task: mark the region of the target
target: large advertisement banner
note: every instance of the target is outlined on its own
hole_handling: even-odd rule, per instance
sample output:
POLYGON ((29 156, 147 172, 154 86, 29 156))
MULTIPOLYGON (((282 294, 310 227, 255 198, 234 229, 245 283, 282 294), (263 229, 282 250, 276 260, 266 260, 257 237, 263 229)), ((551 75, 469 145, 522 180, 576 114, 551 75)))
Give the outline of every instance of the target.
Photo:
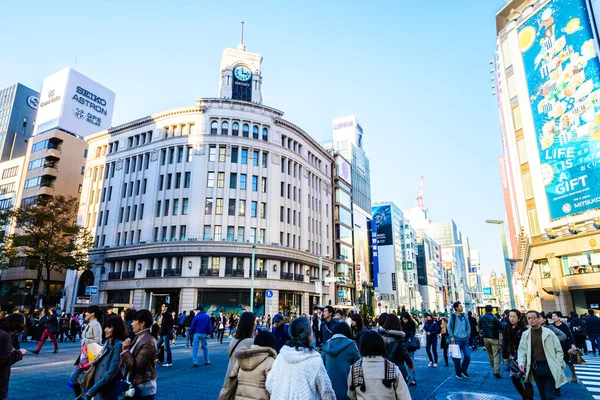
POLYGON ((378 246, 382 246, 393 245, 393 233, 392 224, 391 207, 388 205, 383 205, 381 206, 373 206, 372 208, 373 222, 375 222, 377 231, 378 246))
POLYGON ((518 33, 519 44, 523 59, 530 98, 543 178, 551 219, 556 219, 600 207, 600 91, 600 65, 594 43, 594 38, 585 0, 552 1, 543 7, 520 27, 518 33))

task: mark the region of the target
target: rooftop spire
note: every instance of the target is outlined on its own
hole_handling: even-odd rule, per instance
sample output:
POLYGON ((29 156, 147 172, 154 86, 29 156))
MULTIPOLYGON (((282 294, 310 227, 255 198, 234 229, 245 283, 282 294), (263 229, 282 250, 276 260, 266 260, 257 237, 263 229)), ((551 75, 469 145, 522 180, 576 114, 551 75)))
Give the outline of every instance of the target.
POLYGON ((238 50, 245 51, 246 48, 243 42, 244 28, 244 21, 242 21, 241 24, 241 34, 240 43, 237 47, 238 50))

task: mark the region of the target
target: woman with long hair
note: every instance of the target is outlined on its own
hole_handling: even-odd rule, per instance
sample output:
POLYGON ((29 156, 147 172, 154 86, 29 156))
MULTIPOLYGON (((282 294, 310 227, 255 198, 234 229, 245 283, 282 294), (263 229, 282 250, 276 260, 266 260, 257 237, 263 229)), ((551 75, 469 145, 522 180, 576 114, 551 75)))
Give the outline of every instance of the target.
POLYGON ((575 340, 570 329, 568 325, 562 322, 563 314, 559 311, 555 311, 551 313, 551 318, 553 322, 551 325, 558 329, 566 336, 566 340, 560 342, 564 355, 564 361, 569 367, 572 373, 572 377, 571 382, 577 383, 577 376, 574 365, 571 359, 571 355, 567 352, 572 349, 576 350, 575 340))
POLYGON ((315 400, 319 399, 328 400, 335 400, 335 393, 320 356, 312 345, 313 334, 309 318, 301 317, 293 320, 289 328, 292 339, 285 344, 278 355, 266 380, 266 388, 270 395, 271 400, 279 400, 298 399, 315 400))
POLYGON ((362 337, 365 332, 367 332, 367 328, 364 326, 363 319, 360 314, 354 313, 351 317, 351 324, 352 336, 356 343, 358 348, 360 348, 362 337))
POLYGON ((224 382, 224 387, 227 382, 227 380, 235 363, 235 359, 234 355, 240 350, 250 348, 254 342, 253 335, 256 329, 256 315, 252 312, 243 312, 240 318, 238 329, 235 334, 234 338, 230 341, 227 352, 228 358, 229 360, 224 382))
POLYGON ((438 367, 438 360, 437 343, 439 331, 440 331, 438 323, 434 320, 432 314, 427 313, 426 316, 426 321, 423 328, 423 332, 426 337, 426 350, 428 357, 430 361, 428 365, 430 367, 438 367))
MULTIPOLYGON (((101 346, 102 340, 102 325, 104 318, 103 311, 98 306, 92 305, 85 310, 85 317, 86 325, 82 334, 81 347, 94 343, 101 346)), ((83 391, 80 385, 79 380, 80 376, 86 371, 78 368, 80 361, 80 354, 75 363, 75 367, 69 379, 69 383, 72 387, 77 397, 82 395, 83 391)))
POLYGON ((347 394, 350 399, 355 400, 357 399, 362 400, 374 399, 383 400, 411 400, 411 395, 399 369, 394 363, 384 358, 386 350, 385 344, 383 339, 376 331, 368 331, 363 336, 360 349, 361 359, 352 365, 347 378, 348 390, 347 394))
POLYGON ((524 400, 533 400, 533 396, 534 390, 531 382, 522 383, 522 374, 518 366, 518 350, 522 334, 528 329, 522 319, 522 313, 518 310, 514 309, 509 311, 508 322, 503 329, 503 335, 502 352, 504 364, 510 368, 510 374, 512 382, 515 387, 524 400))
POLYGON ((440 347, 443 351, 443 355, 445 363, 445 366, 449 366, 448 349, 449 348, 448 339, 449 335, 448 330, 448 320, 445 318, 441 318, 440 323, 440 347))
MULTIPOLYGON (((418 341, 414 339, 416 335, 417 326, 415 322, 411 316, 408 312, 402 312, 402 330, 405 334, 405 338, 404 340, 410 357, 414 362, 415 356, 415 352, 419 347, 409 346, 408 343, 411 342, 416 342, 418 345, 418 341)), ((411 370, 411 377, 409 385, 414 387, 417 383, 416 378, 416 369, 412 368, 411 370)))
POLYGON ((378 332, 383 336, 386 348, 385 358, 397 365, 405 380, 408 381, 410 376, 407 369, 414 370, 414 363, 409 354, 404 344, 405 333, 401 329, 401 324, 399 318, 394 314, 387 314, 383 327, 379 328, 378 332))
POLYGON ((128 338, 122 343, 122 352, 120 358, 121 363, 125 366, 128 372, 128 379, 132 384, 135 389, 136 399, 147 400, 154 400, 157 391, 156 376, 156 360, 158 354, 156 340, 156 335, 151 333, 153 322, 152 313, 148 309, 137 310, 133 317, 132 327, 135 337, 133 341, 128 338))
POLYGON ((26 323, 25 318, 22 314, 15 313, 0 319, 0 399, 4 399, 8 397, 8 390, 11 371, 11 366, 22 359, 27 353, 27 351, 23 349, 16 350, 11 347, 11 335, 23 332, 26 323))

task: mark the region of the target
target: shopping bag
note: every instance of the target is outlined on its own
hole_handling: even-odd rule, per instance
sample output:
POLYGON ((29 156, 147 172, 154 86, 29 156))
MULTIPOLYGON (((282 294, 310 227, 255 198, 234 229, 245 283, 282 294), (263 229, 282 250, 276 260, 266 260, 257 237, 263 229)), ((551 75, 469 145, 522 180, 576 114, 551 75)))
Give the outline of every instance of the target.
POLYGON ((81 349, 81 350, 79 358, 79 363, 77 364, 77 368, 81 370, 85 370, 89 368, 90 366, 90 362, 88 359, 87 345, 83 345, 81 349))
POLYGON ((455 358, 460 359, 461 357, 461 353, 459 345, 454 344, 450 344, 448 349, 450 354, 452 358, 455 358))
POLYGON ((103 350, 103 346, 100 345, 96 343, 91 343, 87 345, 86 344, 87 350, 87 356, 88 360, 90 363, 94 361, 95 360, 97 356, 101 354, 103 350))
POLYGON ((592 351, 592 344, 590 340, 588 339, 584 342, 586 343, 586 347, 587 351, 592 351))
POLYGON ((426 336, 424 333, 420 338, 421 347, 426 347, 426 336))

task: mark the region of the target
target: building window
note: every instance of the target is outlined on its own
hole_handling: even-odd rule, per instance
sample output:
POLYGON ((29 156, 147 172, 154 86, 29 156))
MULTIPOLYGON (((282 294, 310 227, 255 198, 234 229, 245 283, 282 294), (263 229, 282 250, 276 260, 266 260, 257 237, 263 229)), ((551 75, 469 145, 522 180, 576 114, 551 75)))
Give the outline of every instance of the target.
POLYGON ((211 240, 211 225, 204 225, 203 240, 211 240))
POLYGON ((217 121, 213 121, 211 124, 211 129, 210 134, 217 134, 218 126, 218 125, 217 121))
POLYGON ((218 172, 217 177, 217 188, 224 188, 225 173, 223 172, 218 172))
POLYGON ((174 156, 175 150, 174 148, 169 148, 169 164, 173 164, 174 160, 174 156))
POLYGON ((180 227, 180 231, 179 240, 186 240, 187 226, 185 225, 181 225, 180 227))
POLYGON ((253 126, 252 132, 253 136, 252 135, 253 139, 259 139, 259 130, 258 126, 253 126))
POLYGON ((285 208, 286 207, 282 206, 280 208, 280 222, 285 222, 284 220, 285 212, 285 208))
POLYGON ((267 128, 263 128, 262 131, 262 140, 264 141, 268 141, 268 132, 267 128))
POLYGON ((219 149, 219 154, 218 161, 221 162, 225 162, 226 160, 226 147, 224 146, 220 146, 219 149))
POLYGON ((268 154, 267 152, 263 152, 262 163, 262 167, 267 168, 268 162, 268 154))
POLYGON ((232 135, 234 136, 238 136, 239 134, 239 123, 235 122, 232 125, 232 135))
POLYGON ((259 166, 259 161, 260 151, 256 150, 254 150, 253 153, 253 166, 259 166))
POLYGON ((229 125, 227 121, 223 121, 221 127, 221 134, 223 135, 227 135, 228 133, 229 125))
MULTIPOLYGON (((261 243, 265 243, 266 237, 266 229, 260 229, 260 233, 259 242, 261 243)), ((261 259, 260 261, 262 261, 261 259)))
POLYGON ((244 227, 238 227, 237 237, 237 241, 239 242, 243 242, 244 240, 244 227))
POLYGON ((241 154, 241 164, 247 164, 248 150, 246 149, 242 149, 241 154))
POLYGON ((187 147, 187 153, 186 162, 190 162, 192 161, 193 153, 193 147, 187 147))
POLYGON ((227 241, 233 242, 235 239, 235 227, 233 226, 228 226, 227 229, 227 241))
POLYGON ((238 151, 239 151, 238 147, 232 147, 231 154, 231 162, 234 163, 238 163, 238 151))
POLYGON ((212 215, 213 201, 213 199, 211 198, 206 198, 205 203, 205 215, 212 215))
POLYGON ((240 189, 242 190, 246 190, 246 186, 247 176, 246 174, 240 174, 240 189))
POLYGON ((174 216, 178 215, 179 205, 179 199, 175 199, 173 200, 173 204, 172 215, 174 216))
POLYGON ((236 189, 237 187, 237 173, 231 173, 230 176, 230 189, 236 189))
POLYGON ((167 177, 167 188, 165 189, 169 190, 171 189, 172 183, 172 174, 168 174, 167 177))
POLYGON ((181 186, 181 173, 176 173, 175 185, 175 189, 179 189, 181 186))
POLYGON ((266 177, 262 177, 261 180, 261 191, 262 193, 266 193, 267 187, 267 179, 266 177))
POLYGON ((216 150, 217 152, 216 146, 211 145, 210 147, 209 145, 209 162, 215 162, 216 160, 216 150))
POLYGON ((167 227, 162 227, 162 241, 164 242, 168 240, 167 231, 167 227))
POLYGON ((235 208, 236 200, 234 199, 229 199, 228 211, 228 215, 231 216, 235 216, 235 208))
POLYGON ((257 216, 257 203, 256 201, 252 201, 251 204, 251 216, 252 218, 256 218, 257 216))
POLYGON ((170 199, 169 201, 168 199, 164 201, 164 212, 163 216, 168 216, 169 214, 169 207, 170 199))
POLYGON ((188 213, 188 209, 189 199, 187 198, 183 198, 182 201, 182 215, 187 215, 188 213))
POLYGON ((213 172, 208 172, 207 187, 210 188, 214 188, 215 180, 215 173, 213 172))
POLYGON ((242 128, 242 136, 245 137, 249 137, 249 126, 248 124, 244 124, 242 128))
POLYGON ((185 172, 184 183, 184 188, 190 188, 191 178, 191 172, 185 172))
POLYGON ((256 243, 256 228, 250 228, 250 242, 252 243, 256 243))
MULTIPOLYGON (((219 225, 214 227, 214 233, 213 237, 215 241, 221 241, 222 237, 222 226, 219 225)), ((213 256, 213 262, 215 258, 213 256)))
POLYGON ((258 189, 258 176, 253 175, 252 178, 252 191, 257 191, 258 189))
POLYGON ((179 146, 177 149, 177 163, 181 163, 183 162, 183 158, 184 150, 183 146, 179 146))
POLYGON ((222 215, 223 211, 223 198, 217 198, 216 200, 215 215, 222 215))
POLYGON ((261 202, 260 211, 260 218, 262 219, 266 219, 266 204, 265 202, 261 202))
POLYGON ((240 199, 239 202, 239 216, 245 216, 245 210, 246 200, 240 199))

